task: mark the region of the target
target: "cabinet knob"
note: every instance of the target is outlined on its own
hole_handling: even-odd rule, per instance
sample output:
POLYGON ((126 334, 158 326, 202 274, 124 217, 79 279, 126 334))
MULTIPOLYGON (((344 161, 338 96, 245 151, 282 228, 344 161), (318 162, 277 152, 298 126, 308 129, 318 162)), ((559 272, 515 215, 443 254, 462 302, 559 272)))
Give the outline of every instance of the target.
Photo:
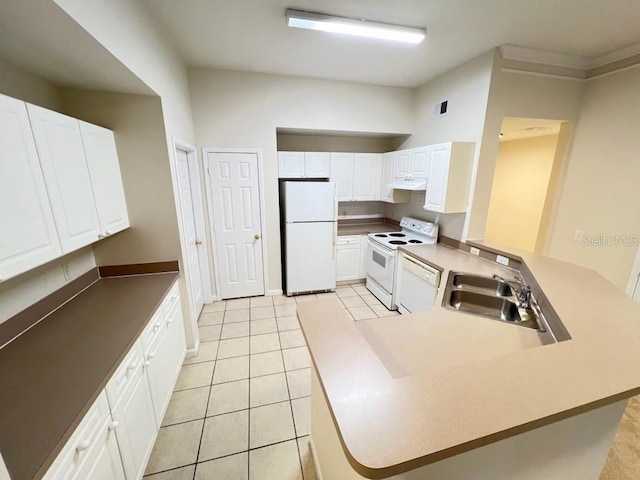
POLYGON ((87 440, 83 440, 76 446, 76 450, 77 452, 81 452, 87 450, 90 446, 90 442, 87 440))
POLYGON ((145 368, 150 366, 150 362, 149 361, 145 361, 143 364, 143 368, 144 366, 145 368))
POLYGON ((105 236, 103 233, 99 233, 98 235, 98 239, 102 239, 106 237, 105 236))
POLYGON ((113 431, 119 427, 119 422, 117 421, 112 421, 108 426, 108 430, 111 431, 113 431))
POLYGON ((259 234, 255 234, 254 237, 255 240, 259 240, 260 239, 260 235, 259 234))
POLYGON ((151 352, 150 354, 149 352, 147 359, 148 357, 148 361, 149 360, 153 359, 156 355, 156 353, 155 352, 151 352))

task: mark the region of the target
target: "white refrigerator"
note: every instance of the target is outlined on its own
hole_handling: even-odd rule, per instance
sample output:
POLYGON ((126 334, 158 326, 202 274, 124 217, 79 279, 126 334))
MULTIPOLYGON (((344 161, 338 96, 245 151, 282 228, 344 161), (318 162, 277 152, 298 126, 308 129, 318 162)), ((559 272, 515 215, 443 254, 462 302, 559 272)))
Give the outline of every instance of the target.
POLYGON ((316 291, 333 290, 336 286, 335 242, 337 231, 337 215, 336 184, 332 182, 294 181, 286 181, 281 185, 283 219, 285 278, 285 289, 287 295, 316 291))

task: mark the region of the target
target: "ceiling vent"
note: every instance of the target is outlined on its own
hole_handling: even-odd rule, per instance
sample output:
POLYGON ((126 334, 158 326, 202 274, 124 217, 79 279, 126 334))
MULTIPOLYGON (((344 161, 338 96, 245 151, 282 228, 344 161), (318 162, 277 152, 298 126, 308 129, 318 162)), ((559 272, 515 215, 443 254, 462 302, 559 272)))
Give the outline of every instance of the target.
POLYGON ((432 110, 432 114, 433 118, 436 118, 445 115, 448 111, 448 100, 444 100, 434 104, 432 110))

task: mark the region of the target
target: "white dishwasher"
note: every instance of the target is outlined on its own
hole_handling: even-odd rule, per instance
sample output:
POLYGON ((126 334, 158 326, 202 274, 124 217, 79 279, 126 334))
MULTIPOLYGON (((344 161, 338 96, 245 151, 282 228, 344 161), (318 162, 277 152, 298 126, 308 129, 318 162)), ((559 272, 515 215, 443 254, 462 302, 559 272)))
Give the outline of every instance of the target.
POLYGON ((396 301, 399 311, 403 314, 427 311, 433 309, 440 281, 440 271, 404 253, 401 253, 400 271, 398 277, 398 286, 396 301))

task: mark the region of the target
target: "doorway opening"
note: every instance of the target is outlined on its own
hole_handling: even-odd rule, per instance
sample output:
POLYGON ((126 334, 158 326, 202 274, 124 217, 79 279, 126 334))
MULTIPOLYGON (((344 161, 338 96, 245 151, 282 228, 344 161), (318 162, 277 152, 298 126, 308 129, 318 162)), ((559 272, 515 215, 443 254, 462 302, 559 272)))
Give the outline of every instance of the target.
POLYGON ((543 254, 546 250, 549 232, 555 210, 560 184, 560 179, 570 132, 570 123, 562 120, 513 117, 504 117, 502 125, 484 239, 488 241, 521 250, 543 254))

